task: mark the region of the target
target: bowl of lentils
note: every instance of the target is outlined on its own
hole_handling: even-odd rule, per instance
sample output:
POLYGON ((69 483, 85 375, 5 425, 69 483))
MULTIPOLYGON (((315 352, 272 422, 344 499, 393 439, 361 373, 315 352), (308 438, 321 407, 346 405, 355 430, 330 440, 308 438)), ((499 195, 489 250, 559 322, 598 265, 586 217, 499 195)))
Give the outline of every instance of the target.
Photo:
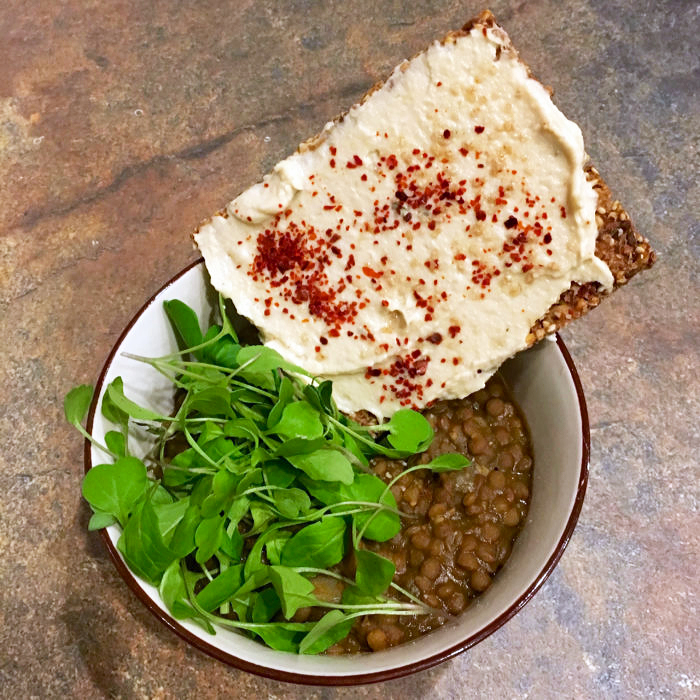
POLYGON ((331 387, 294 374, 296 368, 264 366, 273 378, 249 370, 264 354, 252 351, 221 316, 228 312, 211 288, 201 260, 179 273, 146 303, 127 326, 108 357, 92 395, 86 427, 84 494, 95 512, 91 527, 98 531, 124 581, 153 614, 189 644, 234 667, 280 680, 319 685, 356 685, 399 677, 433 666, 477 644, 509 620, 531 599, 563 555, 583 503, 588 469, 589 431, 584 394, 573 362, 560 336, 551 337, 506 362, 481 390, 463 399, 437 402, 418 414, 408 411, 377 427, 370 416, 342 416, 333 405, 331 387), (310 450, 323 451, 322 439, 338 442, 345 436, 343 446, 331 445, 351 467, 334 454, 332 467, 340 485, 319 478, 310 450), (98 488, 100 479, 115 480, 110 465, 133 480, 112 513, 98 488), (225 413, 217 370, 236 402, 236 419, 225 413), (175 383, 161 365, 142 358, 170 358, 168 368, 178 361, 175 383), (161 527, 142 548, 133 533, 161 527), (113 427, 130 419, 137 425, 120 439, 113 427), (182 354, 183 345, 212 351, 182 354), (200 383, 216 379, 216 391, 200 383), (253 462, 241 468, 241 454, 253 462), (173 426, 188 426, 181 436, 173 426))

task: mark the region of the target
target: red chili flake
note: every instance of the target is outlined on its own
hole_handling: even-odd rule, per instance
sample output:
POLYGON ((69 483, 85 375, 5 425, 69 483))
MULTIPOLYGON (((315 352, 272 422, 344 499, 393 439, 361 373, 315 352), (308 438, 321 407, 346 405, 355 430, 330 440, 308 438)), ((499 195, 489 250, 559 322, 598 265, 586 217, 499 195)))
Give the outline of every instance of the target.
POLYGON ((363 266, 362 270, 365 275, 373 279, 379 279, 383 274, 383 272, 378 272, 367 266, 363 266))
POLYGON ((567 215, 566 210, 567 209, 563 206, 560 207, 561 218, 563 218, 565 219, 567 215))
POLYGON ((434 220, 430 220, 427 225, 430 230, 435 230, 436 226, 436 224, 434 220))
POLYGON ((381 304, 383 307, 387 307, 389 306, 389 302, 387 300, 383 300, 382 299, 381 304))
POLYGON ((543 238, 544 243, 548 244, 551 243, 552 239, 552 237, 550 233, 547 233, 543 238))
POLYGON ((361 180, 363 181, 367 181, 367 174, 363 173, 361 176, 361 180))
POLYGON ((522 266, 522 271, 525 273, 533 269, 534 265, 529 263, 522 266))
POLYGON ((443 137, 446 139, 449 139, 451 135, 451 133, 449 129, 445 129, 443 133, 443 137))
POLYGON ((321 345, 327 345, 328 343, 328 339, 323 336, 322 335, 319 339, 321 345))
POLYGON ((457 334, 459 334, 461 330, 461 327, 457 325, 453 325, 448 328, 448 332, 449 332, 451 338, 455 338, 457 334))
POLYGON ((330 146, 330 149, 329 149, 332 155, 335 156, 337 152, 337 150, 335 146, 330 146))
POLYGON ((517 218, 513 216, 510 216, 504 223, 505 228, 510 229, 515 228, 513 227, 517 226, 518 222, 517 218))
POLYGON ((333 158, 331 158, 329 162, 331 168, 335 168, 336 164, 335 159, 333 158))
POLYGON ((442 336, 440 333, 436 332, 428 336, 426 339, 429 342, 436 345, 440 344, 442 341, 442 336))
POLYGON ((475 212, 477 220, 482 221, 486 220, 486 214, 482 209, 481 211, 480 209, 475 212))
POLYGON ((452 360, 453 365, 458 365, 460 361, 458 357, 454 357, 452 360))
POLYGON ((485 128, 484 126, 476 126, 475 125, 474 130, 477 134, 480 134, 484 132, 485 128))
POLYGON ((439 80, 436 84, 437 88, 438 87, 442 86, 442 82, 440 81, 439 80))
POLYGON ((466 157, 467 156, 469 152, 466 148, 462 147, 459 150, 460 154, 464 157, 466 157))
POLYGON ((466 259, 466 255, 462 253, 456 253, 454 257, 455 260, 462 261, 466 259))

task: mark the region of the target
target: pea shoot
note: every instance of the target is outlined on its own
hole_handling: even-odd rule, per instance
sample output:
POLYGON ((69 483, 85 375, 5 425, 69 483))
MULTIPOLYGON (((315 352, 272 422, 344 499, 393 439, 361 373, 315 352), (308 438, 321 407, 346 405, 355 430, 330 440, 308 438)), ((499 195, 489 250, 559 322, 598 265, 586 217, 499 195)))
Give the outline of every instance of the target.
POLYGON ((390 487, 404 473, 418 469, 441 471, 461 469, 470 463, 463 455, 441 455, 428 464, 413 465, 386 485, 368 466, 375 455, 408 460, 427 449, 433 438, 433 428, 419 412, 399 409, 387 423, 365 426, 340 413, 333 400, 331 382, 318 380, 263 345, 243 345, 225 312, 224 301, 220 296, 221 325, 212 325, 203 334, 196 313, 180 300, 167 301, 163 306, 183 350, 158 358, 133 357, 169 377, 178 395, 173 415, 162 415, 127 398, 121 377, 109 384, 102 398, 101 413, 114 427, 99 445, 82 426, 94 389, 86 384, 69 391, 64 402, 66 419, 112 461, 90 468, 83 481, 82 492, 94 512, 88 527, 92 530, 116 524, 122 530, 117 545, 131 571, 156 587, 174 618, 192 620, 213 634, 217 627, 239 630, 278 650, 308 654, 321 653, 348 634, 356 618, 366 615, 421 615, 436 612, 393 582, 395 563, 363 546, 364 541, 385 542, 397 534, 406 515, 399 511, 390 487), (129 453, 129 436, 136 426, 154 436, 154 448, 143 459, 129 453), (314 579, 320 575, 340 580, 344 587, 340 602, 331 602, 318 595, 314 579), (316 621, 295 622, 297 610, 308 607, 328 611, 316 621), (334 568, 350 554, 354 554, 355 579, 344 577, 334 568))

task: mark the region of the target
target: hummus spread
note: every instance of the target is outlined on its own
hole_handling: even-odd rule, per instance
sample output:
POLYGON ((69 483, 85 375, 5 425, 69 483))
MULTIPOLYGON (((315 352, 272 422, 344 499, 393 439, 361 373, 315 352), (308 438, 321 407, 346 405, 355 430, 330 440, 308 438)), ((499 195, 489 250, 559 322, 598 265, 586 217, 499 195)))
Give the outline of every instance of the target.
POLYGON ((544 87, 529 76, 501 29, 478 27, 466 35, 454 35, 398 67, 386 83, 345 115, 232 202, 194 234, 216 289, 234 302, 238 311, 257 325, 264 343, 319 377, 331 379, 339 409, 350 412, 363 409, 384 417, 405 406, 421 408, 437 398, 463 397, 482 387, 503 361, 526 347, 529 329, 574 281, 613 286, 609 268, 595 256, 597 196, 583 174, 585 156, 581 131, 555 107, 544 87))

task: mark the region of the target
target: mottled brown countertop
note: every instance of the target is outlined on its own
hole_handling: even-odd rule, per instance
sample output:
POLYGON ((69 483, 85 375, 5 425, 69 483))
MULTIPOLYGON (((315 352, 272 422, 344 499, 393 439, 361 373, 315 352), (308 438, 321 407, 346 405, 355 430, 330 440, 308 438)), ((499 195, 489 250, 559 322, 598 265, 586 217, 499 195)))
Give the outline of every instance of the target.
POLYGON ((82 441, 62 420, 62 396, 74 383, 93 382, 120 331, 146 298, 196 255, 188 235, 193 228, 386 74, 398 62, 484 8, 476 2, 218 2, 5 0, 0 9, 0 400, 2 406, 0 463, 0 693, 1 697, 239 698, 697 697, 700 692, 697 589, 700 572, 698 481, 700 232, 699 223, 700 46, 698 4, 689 0, 497 0, 491 6, 538 77, 555 88, 557 103, 583 129, 589 154, 659 254, 658 264, 564 334, 586 388, 592 427, 591 477, 579 525, 560 565, 531 603, 505 627, 467 653, 429 671, 401 680, 355 689, 319 690, 275 683, 227 667, 190 648, 153 618, 121 581, 96 534, 87 534, 88 507, 81 501, 82 441))

